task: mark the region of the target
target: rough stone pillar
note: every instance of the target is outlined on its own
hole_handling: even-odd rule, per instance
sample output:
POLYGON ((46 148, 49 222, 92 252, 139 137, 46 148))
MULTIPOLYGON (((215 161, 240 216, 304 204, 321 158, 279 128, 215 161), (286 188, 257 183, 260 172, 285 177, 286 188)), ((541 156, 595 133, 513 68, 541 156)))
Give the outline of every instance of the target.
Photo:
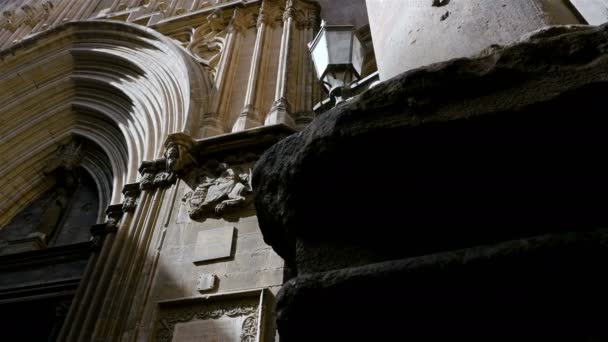
POLYGON ((374 47, 381 80, 385 80, 406 71, 422 66, 455 58, 470 56, 493 44, 505 45, 512 43, 528 32, 550 25, 580 24, 581 22, 564 0, 397 0, 367 0, 367 6, 374 47))
POLYGON ((285 259, 292 276, 278 295, 277 322, 282 341, 434 341, 448 339, 482 341, 593 341, 606 339, 602 310, 608 305, 607 281, 603 275, 608 255, 608 165, 604 162, 608 143, 604 99, 608 86, 608 24, 600 27, 556 27, 536 32, 520 43, 491 49, 477 57, 457 59, 404 73, 375 87, 319 116, 306 129, 277 143, 259 159, 252 174, 258 220, 266 242, 285 259))

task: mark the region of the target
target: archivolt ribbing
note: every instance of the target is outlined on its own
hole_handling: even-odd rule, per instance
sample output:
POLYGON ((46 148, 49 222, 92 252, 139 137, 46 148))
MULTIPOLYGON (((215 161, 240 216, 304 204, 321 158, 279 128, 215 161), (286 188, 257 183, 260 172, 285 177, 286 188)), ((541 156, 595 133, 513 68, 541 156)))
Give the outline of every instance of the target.
MULTIPOLYGON (((48 162, 62 145, 74 135, 93 141, 102 149, 110 163, 109 168, 95 167, 94 162, 100 162, 101 158, 89 158, 85 168, 92 173, 105 173, 100 170, 111 170, 113 175, 111 203, 121 202, 121 190, 124 184, 137 181, 137 168, 141 161, 162 157, 164 139, 171 133, 196 131, 202 115, 207 112, 207 99, 211 88, 207 75, 195 60, 171 40, 152 30, 130 24, 105 21, 70 22, 31 38, 0 52, 0 226, 4 225, 18 211, 48 188, 43 171, 48 162)), ((107 191, 99 180, 106 174, 93 174, 102 194, 107 191)))

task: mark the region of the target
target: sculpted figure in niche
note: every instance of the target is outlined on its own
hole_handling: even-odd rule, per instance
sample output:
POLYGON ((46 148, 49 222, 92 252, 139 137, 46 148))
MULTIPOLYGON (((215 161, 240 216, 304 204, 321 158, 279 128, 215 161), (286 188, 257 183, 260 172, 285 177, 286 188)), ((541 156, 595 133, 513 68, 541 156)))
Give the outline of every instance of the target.
POLYGON ((248 199, 248 195, 252 193, 250 182, 250 174, 244 173, 240 174, 225 164, 220 164, 220 175, 216 178, 205 176, 195 190, 185 195, 184 200, 187 203, 189 215, 192 219, 199 219, 207 215, 214 213, 220 215, 226 213, 231 209, 244 206, 248 199))

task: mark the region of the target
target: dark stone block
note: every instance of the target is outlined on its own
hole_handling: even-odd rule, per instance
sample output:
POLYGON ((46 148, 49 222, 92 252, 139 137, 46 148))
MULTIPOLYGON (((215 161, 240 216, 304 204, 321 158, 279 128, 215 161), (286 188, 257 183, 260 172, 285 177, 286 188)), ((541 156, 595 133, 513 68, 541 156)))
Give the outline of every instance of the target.
POLYGON ((605 160, 608 149, 608 117, 604 97, 608 92, 608 25, 597 27, 554 28, 539 32, 510 47, 492 47, 475 58, 457 59, 408 72, 377 86, 317 118, 303 131, 289 137, 269 149, 257 163, 252 177, 258 218, 265 240, 285 259, 293 277, 284 286, 278 300, 278 326, 282 341, 418 341, 460 338, 482 341, 589 341, 608 340, 602 311, 608 303, 603 271, 608 254, 607 233, 597 228, 608 228, 608 164, 605 160))
POLYGON ((467 340, 480 341, 602 341, 608 340, 603 311, 608 304, 607 281, 603 273, 608 254, 608 232, 552 235, 457 251, 325 272, 302 275, 287 282, 279 294, 278 303, 278 325, 282 341, 438 341, 467 336, 467 340))
POLYGON ((492 49, 473 59, 458 59, 411 71, 377 86, 317 118, 307 129, 280 142, 265 153, 256 165, 253 178, 259 222, 266 241, 301 274, 449 250, 554 232, 584 231, 607 224, 608 165, 604 156, 608 146, 608 122, 604 97, 608 90, 608 25, 595 28, 558 29, 542 32, 517 45, 492 49))

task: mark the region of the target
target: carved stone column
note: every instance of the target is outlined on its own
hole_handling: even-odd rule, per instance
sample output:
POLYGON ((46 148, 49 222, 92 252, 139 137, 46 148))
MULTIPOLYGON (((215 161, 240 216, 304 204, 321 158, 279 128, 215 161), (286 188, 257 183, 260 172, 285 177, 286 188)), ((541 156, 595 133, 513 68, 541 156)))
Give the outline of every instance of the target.
POLYGON ((213 103, 211 107, 213 112, 206 115, 203 121, 204 126, 200 136, 204 137, 208 137, 224 133, 224 129, 221 116, 225 109, 226 105, 226 98, 231 91, 231 87, 226 85, 227 77, 229 73, 229 67, 233 62, 234 56, 238 54, 239 48, 239 43, 246 28, 244 9, 234 8, 232 17, 224 30, 226 31, 225 42, 221 58, 219 62, 215 82, 215 88, 219 91, 217 96, 213 97, 213 103))
POLYGON ((267 0, 264 0, 261 5, 257 22, 257 32, 250 69, 244 103, 244 107, 240 115, 237 120, 233 125, 232 132, 235 132, 261 125, 260 116, 257 108, 255 108, 256 102, 256 90, 259 77, 260 66, 262 61, 263 49, 265 39, 266 27, 271 19, 269 16, 269 4, 267 0))
POLYGON ((108 207, 106 211, 107 219, 105 223, 94 225, 91 229, 93 247, 96 252, 95 257, 90 259, 82 281, 83 286, 80 286, 71 306, 64 324, 57 339, 59 341, 77 341, 79 334, 87 324, 86 318, 92 319, 97 313, 96 308, 98 304, 94 300, 94 293, 105 292, 105 286, 99 283, 103 273, 104 266, 112 259, 110 253, 123 216, 123 205, 117 204, 108 207))
POLYGON ((265 125, 278 124, 282 123, 292 127, 296 124, 291 116, 291 111, 289 102, 287 98, 287 93, 288 69, 290 61, 290 54, 293 25, 295 14, 294 0, 288 0, 286 4, 286 8, 283 14, 283 27, 278 69, 275 96, 275 100, 270 111, 267 115, 265 121, 265 125))

